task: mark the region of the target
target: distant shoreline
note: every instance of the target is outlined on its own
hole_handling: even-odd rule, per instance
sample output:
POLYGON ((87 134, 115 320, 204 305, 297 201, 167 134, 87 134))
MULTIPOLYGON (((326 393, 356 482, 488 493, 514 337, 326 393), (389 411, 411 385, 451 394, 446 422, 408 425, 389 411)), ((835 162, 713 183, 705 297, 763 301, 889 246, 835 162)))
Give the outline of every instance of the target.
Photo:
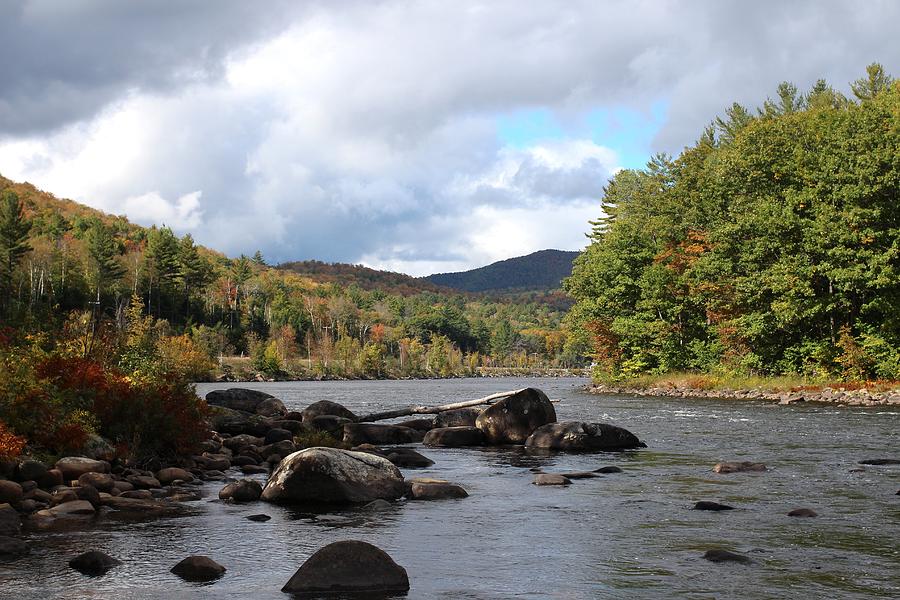
POLYGON ((314 375, 299 377, 294 374, 286 374, 282 377, 269 377, 260 373, 248 376, 218 376, 209 380, 195 383, 254 383, 277 382, 324 381, 392 381, 419 380, 446 380, 468 378, 532 377, 553 378, 586 378, 590 376, 587 369, 491 367, 480 367, 473 373, 463 373, 441 376, 400 377, 387 375, 382 377, 349 376, 327 375, 318 376, 314 375))

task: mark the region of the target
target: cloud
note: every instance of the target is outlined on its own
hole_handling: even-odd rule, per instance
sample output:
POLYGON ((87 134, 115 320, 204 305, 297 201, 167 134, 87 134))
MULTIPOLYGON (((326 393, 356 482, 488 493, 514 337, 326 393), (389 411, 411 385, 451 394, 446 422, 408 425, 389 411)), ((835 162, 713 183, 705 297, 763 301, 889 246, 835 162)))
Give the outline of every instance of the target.
POLYGON ((263 12, 250 3, 232 2, 55 3, 48 0, 0 4, 0 52, 17 60, 0 62, 0 173, 142 222, 161 221, 231 255, 262 250, 270 261, 311 258, 365 263, 419 273, 462 269, 550 246, 566 249, 582 248, 588 219, 598 217, 601 188, 616 169, 641 163, 643 152, 678 151, 697 137, 703 126, 734 100, 756 107, 786 78, 804 89, 823 76, 840 87, 862 74, 867 63, 878 59, 893 73, 900 71, 900 48, 893 42, 900 5, 889 2, 602 2, 372 2, 273 2, 263 12))

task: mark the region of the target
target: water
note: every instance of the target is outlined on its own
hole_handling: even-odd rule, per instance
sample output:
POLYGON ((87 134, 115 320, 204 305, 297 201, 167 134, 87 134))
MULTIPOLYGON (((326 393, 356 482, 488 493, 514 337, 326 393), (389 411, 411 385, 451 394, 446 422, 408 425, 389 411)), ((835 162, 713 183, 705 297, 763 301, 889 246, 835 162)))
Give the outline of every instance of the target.
MULTIPOLYGON (((32 556, 0 567, 0 598, 286 598, 279 589, 311 553, 334 540, 361 539, 383 548, 410 573, 410 598, 546 598, 565 599, 622 598, 900 598, 900 495, 900 466, 858 468, 858 460, 899 456, 900 410, 769 404, 755 402, 590 396, 579 391, 585 380, 511 378, 432 381, 319 382, 247 384, 279 396, 293 410, 323 399, 338 401, 359 413, 412 404, 439 404, 532 385, 556 399, 559 418, 610 422, 630 429, 648 444, 648 449, 618 454, 531 456, 512 449, 423 449, 437 463, 429 469, 404 470, 405 476, 436 476, 462 484, 470 498, 435 502, 401 502, 386 512, 367 514, 354 508, 315 515, 262 503, 229 506, 214 499, 222 483, 204 484, 205 500, 193 503, 196 515, 137 523, 102 519, 87 529, 27 534, 34 549, 32 556), (209 555, 229 569, 219 581, 205 585, 184 583, 168 570, 189 553, 209 555), (606 465, 620 465, 624 473, 577 481, 567 488, 533 486, 530 467, 541 466, 547 471, 592 469, 606 465), (65 566, 70 557, 90 549, 101 549, 126 563, 100 578, 87 578, 65 566), (772 468, 768 473, 717 475, 710 468, 720 460, 760 460, 772 468), (753 565, 713 564, 699 558, 710 547, 747 553, 753 565), (689 510, 697 500, 713 500, 739 507, 723 514, 689 510), (820 517, 808 519, 786 517, 788 510, 812 507, 820 517), (263 511, 273 518, 258 524, 242 517, 263 511)), ((201 394, 221 386, 206 384, 197 387, 201 394)))

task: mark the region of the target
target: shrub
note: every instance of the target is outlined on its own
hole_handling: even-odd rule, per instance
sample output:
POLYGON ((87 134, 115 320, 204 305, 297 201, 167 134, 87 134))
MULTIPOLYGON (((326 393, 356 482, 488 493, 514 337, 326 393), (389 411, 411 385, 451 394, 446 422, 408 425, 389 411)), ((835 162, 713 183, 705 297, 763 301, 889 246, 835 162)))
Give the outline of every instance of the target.
POLYGON ((24 449, 26 444, 26 437, 14 434, 3 421, 0 421, 0 459, 14 458, 20 455, 24 449))
POLYGON ((157 342, 157 349, 163 371, 179 379, 191 381, 208 381, 215 363, 205 351, 187 335, 164 337, 157 342))

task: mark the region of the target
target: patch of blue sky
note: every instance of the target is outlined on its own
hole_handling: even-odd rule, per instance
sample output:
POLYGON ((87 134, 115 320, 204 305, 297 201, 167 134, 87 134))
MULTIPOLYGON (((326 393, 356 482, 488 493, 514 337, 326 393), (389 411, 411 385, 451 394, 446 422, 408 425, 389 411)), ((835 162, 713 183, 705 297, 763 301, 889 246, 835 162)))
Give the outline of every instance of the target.
POLYGON ((664 125, 669 105, 667 101, 660 100, 650 106, 649 111, 624 107, 604 108, 595 109, 576 119, 568 119, 564 122, 556 116, 552 110, 547 108, 523 109, 497 117, 497 131, 499 140, 505 145, 515 148, 524 148, 543 141, 570 139, 589 139, 616 152, 621 167, 628 168, 643 168, 652 156, 652 141, 664 125))

